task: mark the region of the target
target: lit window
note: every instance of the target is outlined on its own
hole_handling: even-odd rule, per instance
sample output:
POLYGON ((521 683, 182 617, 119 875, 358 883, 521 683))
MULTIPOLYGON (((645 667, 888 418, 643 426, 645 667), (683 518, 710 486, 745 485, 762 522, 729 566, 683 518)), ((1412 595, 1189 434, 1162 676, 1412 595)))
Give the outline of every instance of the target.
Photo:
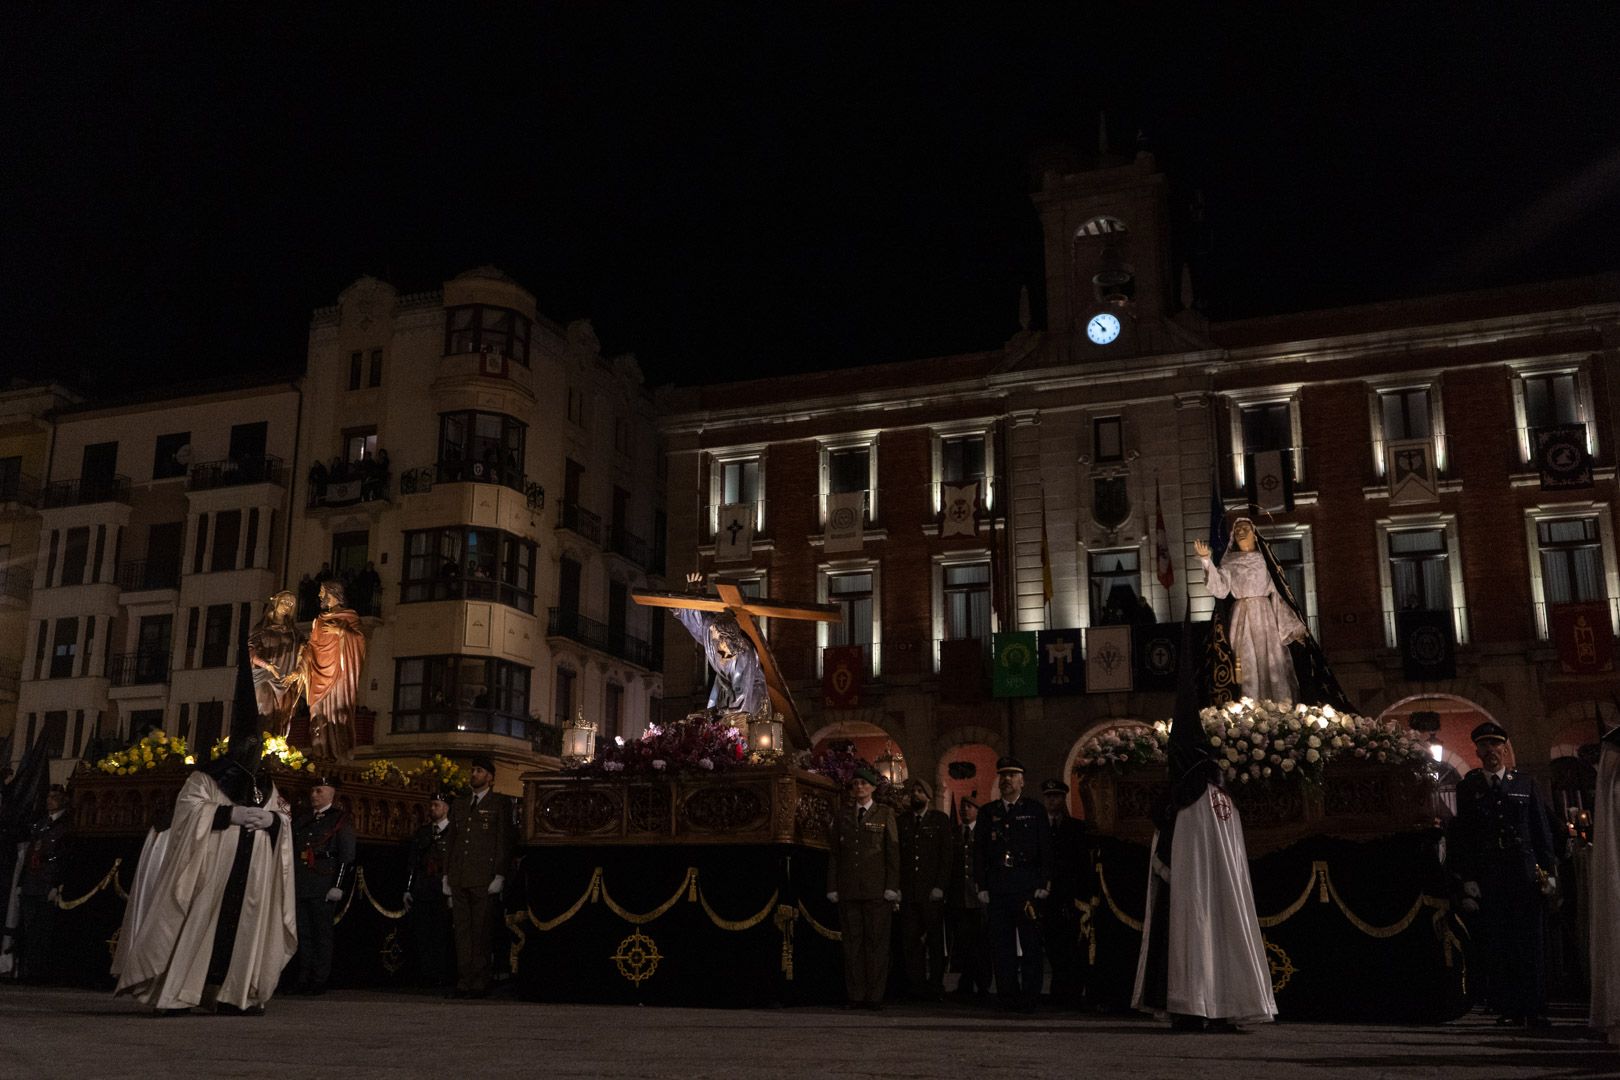
POLYGON ((1088 560, 1090 595, 1090 625, 1097 626, 1130 624, 1139 617, 1142 607, 1140 600, 1140 552, 1136 549, 1091 552, 1088 560))

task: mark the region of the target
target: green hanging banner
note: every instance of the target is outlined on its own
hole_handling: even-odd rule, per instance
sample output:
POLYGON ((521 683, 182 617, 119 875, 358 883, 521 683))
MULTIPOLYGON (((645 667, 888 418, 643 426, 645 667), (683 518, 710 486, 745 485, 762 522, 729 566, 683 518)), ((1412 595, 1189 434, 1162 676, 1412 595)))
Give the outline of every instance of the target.
POLYGON ((993 696, 997 698, 1032 697, 1038 694, 1038 669, 1037 634, 1033 630, 993 634, 993 696))

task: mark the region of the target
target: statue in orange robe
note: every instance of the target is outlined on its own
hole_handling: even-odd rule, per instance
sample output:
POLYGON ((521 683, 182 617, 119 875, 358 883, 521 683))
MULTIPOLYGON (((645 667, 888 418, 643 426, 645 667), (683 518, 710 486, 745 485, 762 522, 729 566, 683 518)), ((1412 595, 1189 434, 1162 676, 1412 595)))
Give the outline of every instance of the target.
POLYGON ((347 761, 352 751, 352 725, 366 649, 360 616, 347 606, 342 584, 331 579, 322 584, 320 592, 321 611, 312 622, 310 632, 299 653, 297 670, 288 679, 296 682, 310 709, 313 752, 318 756, 347 761))

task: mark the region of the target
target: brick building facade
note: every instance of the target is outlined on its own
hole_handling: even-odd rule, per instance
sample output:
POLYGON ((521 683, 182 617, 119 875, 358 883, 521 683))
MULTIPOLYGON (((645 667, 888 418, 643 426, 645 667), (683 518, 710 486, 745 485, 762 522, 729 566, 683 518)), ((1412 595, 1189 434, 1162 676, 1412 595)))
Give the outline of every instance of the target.
MULTIPOLYGON (((1148 154, 1070 175, 1048 175, 1034 199, 1046 240, 1046 330, 1022 330, 997 351, 675 391, 662 400, 672 568, 727 574, 772 597, 840 603, 850 620, 842 627, 771 626, 771 641, 816 739, 853 735, 867 752, 900 752, 910 769, 959 793, 987 787, 982 766, 1004 751, 1021 755, 1037 779, 1067 775, 1080 740, 1110 725, 1167 718, 1172 695, 1140 690, 998 700, 963 692, 960 667, 975 654, 961 643, 999 631, 1097 626, 1151 610, 1158 623, 1207 617, 1212 605, 1191 541, 1208 533, 1215 491, 1233 518, 1261 495, 1250 474, 1279 460, 1292 471, 1293 505, 1257 515, 1353 703, 1366 715, 1423 713, 1453 767, 1472 766, 1466 732, 1486 715, 1513 729, 1521 764, 1545 773, 1593 740, 1594 712, 1614 713, 1615 673, 1564 674, 1551 638, 1561 602, 1598 601, 1616 630, 1614 362, 1620 354, 1620 279, 1612 276, 1210 325, 1187 302, 1187 276, 1173 258, 1165 182, 1148 154), (1591 486, 1543 491, 1533 432, 1560 423, 1579 425, 1592 462, 1591 486), (830 708, 822 692, 826 647, 859 643, 867 660, 858 708, 830 708), (1408 679, 1401 646, 1418 623, 1448 631, 1455 670, 1408 679), (830 499, 865 490, 860 548, 829 554, 825 528, 830 499), (980 507, 970 535, 948 535, 943 485, 977 480, 980 507), (716 542, 721 506, 755 505, 751 547, 716 542), (1433 473, 1429 490, 1391 487, 1396 453, 1433 473), (1162 505, 1175 578, 1167 590, 1156 573, 1154 526, 1162 505), (980 764, 979 780, 953 780, 948 765, 959 759, 980 764)), ((665 688, 670 713, 699 700, 702 658, 684 644, 668 650, 665 688)))

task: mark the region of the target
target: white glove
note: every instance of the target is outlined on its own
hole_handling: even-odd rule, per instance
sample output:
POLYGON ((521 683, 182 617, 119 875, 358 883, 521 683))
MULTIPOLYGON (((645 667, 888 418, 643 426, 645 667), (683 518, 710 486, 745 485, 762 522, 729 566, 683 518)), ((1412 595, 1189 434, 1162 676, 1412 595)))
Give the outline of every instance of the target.
POLYGON ((343 896, 343 892, 341 888, 335 887, 327 891, 325 898, 328 902, 337 902, 341 900, 343 896))
POLYGON ((1461 902, 1461 906, 1462 910, 1469 913, 1473 913, 1479 911, 1479 904, 1477 900, 1465 897, 1461 902))
POLYGON ((448 910, 449 909, 453 908, 453 897, 447 897, 446 904, 448 910))
POLYGON ((990 895, 987 890, 981 890, 976 893, 981 904, 988 904, 990 901, 990 895))
POLYGON ((1034 898, 1040 900, 1047 899, 1050 894, 1048 889, 1044 888, 1039 888, 1034 891, 1034 898))
POLYGON ((413 902, 413 898, 411 893, 407 892, 403 896, 403 908, 408 911, 411 909, 413 902))
POLYGON ((1477 900, 1482 896, 1478 882, 1470 881, 1463 882, 1463 892, 1466 897, 1477 900))
POLYGON ((837 891, 829 891, 826 895, 829 902, 836 904, 839 902, 839 895, 837 891))
POLYGON ((450 897, 452 896, 452 890, 448 880, 447 876, 441 879, 443 896, 450 897))
POLYGON ((236 806, 231 809, 230 819, 232 824, 240 826, 252 831, 269 827, 274 822, 274 815, 271 811, 256 807, 236 806))
POLYGON ((48 891, 47 900, 55 905, 61 899, 61 891, 60 887, 53 887, 48 891))
POLYGON ((1556 877, 1548 874, 1543 883, 1541 889, 1543 895, 1550 896, 1554 895, 1557 891, 1558 885, 1556 877))
POLYGON ((929 896, 931 901, 941 901, 944 897, 944 890, 938 887, 931 889, 929 896))
POLYGON ((896 890, 884 890, 883 895, 883 900, 890 902, 898 902, 901 898, 900 892, 896 890))
POLYGON ((501 893, 504 886, 504 877, 501 875, 496 875, 489 884, 487 892, 491 895, 497 895, 501 893))

